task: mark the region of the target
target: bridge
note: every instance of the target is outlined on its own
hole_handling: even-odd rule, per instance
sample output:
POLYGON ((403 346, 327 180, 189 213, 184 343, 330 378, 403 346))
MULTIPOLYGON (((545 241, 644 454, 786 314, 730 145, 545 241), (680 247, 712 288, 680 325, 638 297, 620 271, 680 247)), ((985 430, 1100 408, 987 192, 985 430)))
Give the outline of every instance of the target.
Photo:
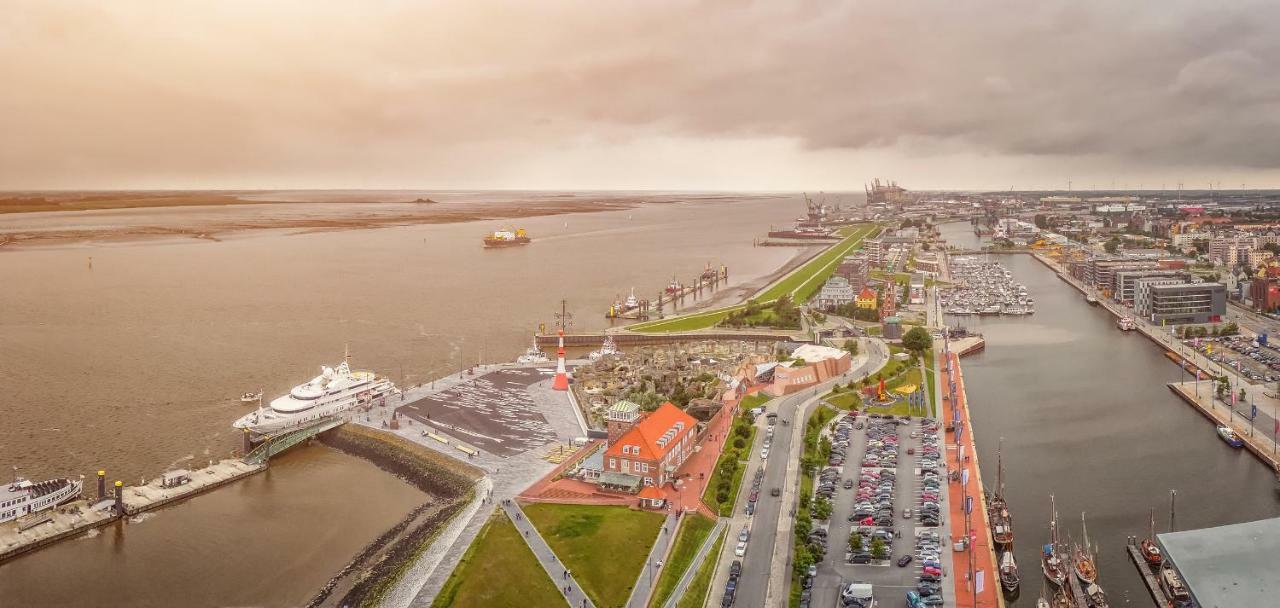
POLYGON ((267 435, 263 442, 242 458, 245 463, 253 465, 266 464, 270 457, 280 453, 314 436, 345 424, 346 420, 340 417, 327 417, 315 421, 305 426, 289 431, 273 435, 267 435))

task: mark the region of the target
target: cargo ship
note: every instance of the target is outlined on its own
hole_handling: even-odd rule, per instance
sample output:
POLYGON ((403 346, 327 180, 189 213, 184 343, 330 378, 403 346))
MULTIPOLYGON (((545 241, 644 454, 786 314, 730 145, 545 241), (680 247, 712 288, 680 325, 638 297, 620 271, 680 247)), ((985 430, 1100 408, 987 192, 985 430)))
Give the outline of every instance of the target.
POLYGON ((528 244, 532 241, 523 228, 514 231, 508 230, 500 230, 492 232, 484 237, 483 242, 485 247, 490 248, 503 247, 528 244))

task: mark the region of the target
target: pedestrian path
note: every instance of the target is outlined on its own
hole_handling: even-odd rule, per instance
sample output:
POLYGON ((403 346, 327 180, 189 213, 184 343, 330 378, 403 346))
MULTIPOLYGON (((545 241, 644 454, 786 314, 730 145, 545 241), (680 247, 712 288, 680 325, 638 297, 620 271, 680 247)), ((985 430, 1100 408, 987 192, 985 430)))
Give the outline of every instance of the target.
POLYGON ((710 552, 711 548, 715 543, 726 526, 726 519, 718 518, 712 530, 677 583, 676 587, 667 601, 663 608, 676 608, 678 602, 688 591, 689 586, 710 552))
POLYGON ((669 514, 664 521, 663 525, 638 577, 627 604, 628 608, 643 608, 647 605, 660 569, 658 563, 666 556, 669 545, 676 532, 678 521, 678 516, 669 514))
POLYGON ((536 528, 528 519, 514 500, 503 500, 501 506, 521 534, 530 549, 551 578, 556 582, 565 598, 568 605, 574 608, 594 608, 594 604, 590 600, 569 571, 565 567, 542 537, 536 528))

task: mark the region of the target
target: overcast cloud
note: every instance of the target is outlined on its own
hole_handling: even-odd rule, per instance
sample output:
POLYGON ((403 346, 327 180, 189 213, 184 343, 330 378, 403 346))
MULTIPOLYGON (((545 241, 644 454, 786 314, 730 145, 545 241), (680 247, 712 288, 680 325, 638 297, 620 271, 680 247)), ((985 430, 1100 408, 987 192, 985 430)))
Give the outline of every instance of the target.
POLYGON ((1280 186, 1280 4, 1244 2, 606 2, 29 2, 9 0, 0 14, 0 188, 267 188, 271 187, 855 189, 872 176, 895 178, 909 187, 1032 187, 1145 186, 1280 186))

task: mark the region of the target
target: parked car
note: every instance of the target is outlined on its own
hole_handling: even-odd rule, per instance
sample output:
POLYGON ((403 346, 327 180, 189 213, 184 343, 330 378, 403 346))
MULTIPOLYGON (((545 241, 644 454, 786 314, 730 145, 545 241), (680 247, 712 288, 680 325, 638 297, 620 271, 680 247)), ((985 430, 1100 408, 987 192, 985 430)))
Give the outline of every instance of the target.
POLYGON ((744 557, 747 547, 747 541, 739 541, 736 547, 734 552, 737 557, 744 557))
POLYGON ((897 562, 898 567, 905 567, 910 564, 913 560, 913 556, 909 554, 901 556, 897 562))

